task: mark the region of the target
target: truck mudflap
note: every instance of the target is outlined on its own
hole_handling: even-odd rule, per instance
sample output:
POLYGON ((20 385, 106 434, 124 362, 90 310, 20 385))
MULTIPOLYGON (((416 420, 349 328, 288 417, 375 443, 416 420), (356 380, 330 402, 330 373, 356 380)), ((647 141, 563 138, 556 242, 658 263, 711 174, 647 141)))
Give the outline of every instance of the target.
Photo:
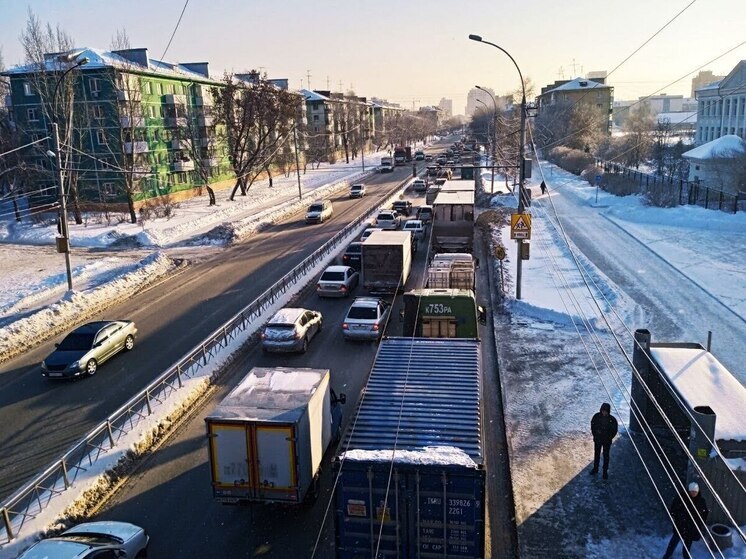
POLYGON ((386 492, 389 476, 389 463, 374 465, 344 461, 339 487, 336 493, 338 558, 355 559, 379 557, 420 558, 482 558, 484 553, 484 507, 485 477, 483 468, 452 470, 448 467, 419 469, 415 466, 394 468, 387 500, 386 492))

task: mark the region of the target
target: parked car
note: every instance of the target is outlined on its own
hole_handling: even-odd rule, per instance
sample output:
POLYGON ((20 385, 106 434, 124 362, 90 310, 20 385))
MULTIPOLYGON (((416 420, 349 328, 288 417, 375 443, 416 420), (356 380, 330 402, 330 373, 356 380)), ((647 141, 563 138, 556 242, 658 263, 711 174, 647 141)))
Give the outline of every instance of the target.
POLYGON ((400 218, 396 211, 392 210, 384 210, 379 212, 376 218, 376 227, 386 230, 395 230, 399 228, 400 218))
POLYGON ((329 200, 323 200, 312 203, 309 207, 305 219, 306 223, 322 223, 326 220, 331 218, 333 214, 332 202, 329 200))
POLYGON ((121 351, 129 351, 133 349, 138 331, 133 321, 125 320, 91 322, 77 328, 70 333, 58 344, 53 352, 42 361, 41 365, 42 375, 48 378, 66 378, 75 377, 85 374, 90 376, 95 374, 99 365, 103 363, 121 351))
POLYGON ((400 215, 410 216, 412 211, 412 205, 411 201, 407 200, 395 200, 392 205, 392 209, 400 215))
POLYGON ((36 543, 19 556, 19 559, 113 559, 117 558, 130 559, 144 559, 147 555, 149 536, 143 528, 126 522, 108 521, 93 522, 83 523, 67 530, 60 535, 44 539, 36 543))
POLYGON ((422 221, 426 225, 432 222, 433 215, 433 211, 432 206, 426 205, 421 206, 417 209, 416 216, 417 219, 422 221))
POLYGON ((359 271, 361 268, 361 262, 362 242, 352 242, 347 248, 343 254, 342 259, 342 263, 347 266, 349 266, 359 271))
POLYGON ((380 339, 384 332, 391 310, 391 305, 383 299, 371 297, 358 297, 352 303, 342 324, 343 336, 345 340, 363 340, 376 341, 380 339))
POLYGON ((405 231, 409 231, 414 236, 416 240, 420 240, 424 238, 426 234, 426 226, 421 220, 417 219, 412 219, 404 222, 402 230, 405 231))
POLYGON ((382 230, 382 228, 380 227, 368 227, 368 228, 364 230, 360 237, 360 242, 364 241, 367 237, 375 231, 378 230, 382 230))
POLYGON ((432 161, 433 159, 433 158, 432 154, 425 154, 425 161, 432 161))
POLYGON ((302 308, 293 308, 289 307, 280 310, 272 317, 266 325, 261 335, 263 352, 306 352, 310 341, 322 328, 323 315, 319 312, 302 308))
POLYGON ((366 189, 364 184, 353 184, 350 188, 349 198, 359 198, 363 197, 366 193, 366 189))
POLYGON ((426 192, 427 188, 427 182, 423 179, 416 179, 412 181, 411 186, 414 192, 426 192))
POLYGON ((358 285, 360 276, 358 271, 349 266, 329 266, 322 274, 317 284, 317 294, 321 297, 344 297, 349 296, 353 289, 358 285))

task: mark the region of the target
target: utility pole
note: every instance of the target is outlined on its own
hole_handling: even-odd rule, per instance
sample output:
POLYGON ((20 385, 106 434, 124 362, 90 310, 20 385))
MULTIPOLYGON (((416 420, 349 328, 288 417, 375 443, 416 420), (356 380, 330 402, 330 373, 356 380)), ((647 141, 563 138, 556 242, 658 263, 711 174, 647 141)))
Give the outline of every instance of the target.
POLYGON ((307 70, 307 82, 308 90, 311 90, 311 75, 310 70, 307 70))
POLYGON ((57 238, 57 251, 64 253, 66 268, 67 284, 70 291, 73 289, 69 243, 69 235, 66 200, 67 197, 64 188, 58 123, 57 123, 56 115, 52 124, 54 154, 56 166, 56 172, 59 189, 60 207, 60 237, 57 238))
POLYGON ((295 153, 296 169, 298 187, 299 201, 302 200, 301 177, 300 179, 299 162, 298 148, 297 135, 297 124, 295 124, 293 128, 294 148, 295 153))
MULTIPOLYGON (((524 202, 526 194, 524 189, 525 171, 525 161, 524 163, 525 149, 526 121, 526 107, 525 88, 522 95, 521 108, 520 133, 519 160, 519 195, 517 212, 522 215, 525 210, 525 206, 524 202)), ((517 239, 517 249, 518 255, 517 259, 516 282, 516 299, 521 300, 521 294, 522 272, 523 250, 523 239, 517 239)), ((521 80, 523 84, 522 75, 521 80)))

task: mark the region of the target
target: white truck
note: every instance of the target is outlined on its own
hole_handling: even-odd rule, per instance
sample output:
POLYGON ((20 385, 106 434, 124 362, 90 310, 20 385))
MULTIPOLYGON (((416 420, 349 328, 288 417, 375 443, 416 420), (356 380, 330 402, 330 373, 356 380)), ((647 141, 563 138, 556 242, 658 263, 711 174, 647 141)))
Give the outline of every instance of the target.
POLYGON ((342 406, 346 399, 344 394, 336 395, 330 385, 330 371, 326 369, 254 367, 243 379, 218 405, 205 419, 207 430, 213 496, 217 501, 225 503, 251 502, 301 504, 309 495, 315 498, 322 459, 329 446, 339 440, 341 433, 342 406))
POLYGON ((380 167, 380 172, 393 172, 394 168, 394 158, 386 156, 381 158, 380 167))
POLYGON ((478 262, 471 254, 465 253, 442 253, 435 254, 428 267, 426 287, 430 288, 451 289, 467 289, 473 292, 475 289, 475 268, 478 267, 478 262))
POLYGON ((363 286, 372 294, 390 294, 403 290, 410 273, 411 268, 413 236, 409 231, 392 231, 376 230, 363 241, 361 255, 362 265, 363 286))

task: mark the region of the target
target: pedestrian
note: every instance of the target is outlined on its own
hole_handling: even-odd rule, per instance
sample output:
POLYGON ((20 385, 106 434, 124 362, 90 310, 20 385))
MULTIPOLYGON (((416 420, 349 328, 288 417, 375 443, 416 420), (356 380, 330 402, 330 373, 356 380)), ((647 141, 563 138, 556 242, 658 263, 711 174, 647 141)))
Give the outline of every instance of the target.
POLYGON ((598 470, 601 452, 603 449, 603 479, 608 479, 609 455, 611 444, 618 431, 618 423, 615 417, 610 414, 611 407, 609 403, 603 403, 600 408, 600 411, 595 414, 591 421, 591 428, 594 444, 594 464, 593 468, 590 472, 591 476, 597 474, 598 470))
POLYGON ((540 185, 542 195, 546 194, 547 187, 545 181, 542 181, 540 185))
POLYGON ((686 558, 691 558, 690 550, 693 542, 701 539, 701 532, 706 530, 705 524, 709 511, 706 501, 699 491, 699 485, 695 482, 691 482, 688 486, 688 493, 677 495, 670 506, 670 512, 674 525, 674 529, 663 559, 669 559, 680 541, 683 543, 682 556, 686 558))

